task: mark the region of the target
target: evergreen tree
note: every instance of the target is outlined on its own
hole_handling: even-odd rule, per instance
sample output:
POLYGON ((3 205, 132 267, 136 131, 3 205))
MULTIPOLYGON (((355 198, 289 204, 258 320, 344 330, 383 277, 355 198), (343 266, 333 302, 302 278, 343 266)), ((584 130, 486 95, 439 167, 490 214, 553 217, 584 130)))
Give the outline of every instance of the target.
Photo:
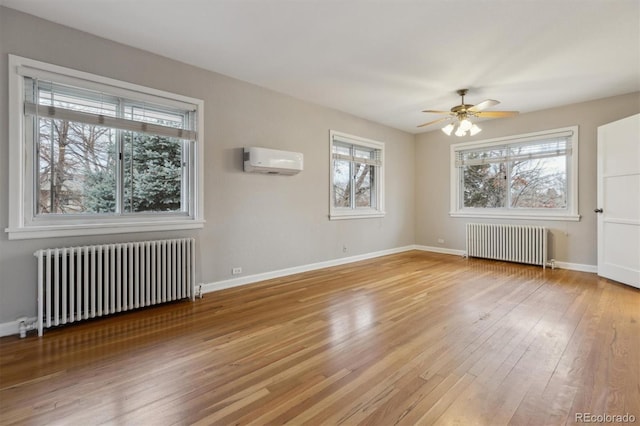
MULTIPOLYGON (((122 163, 124 184, 124 212, 148 212, 179 211, 181 207, 182 153, 182 141, 158 136, 126 133, 124 137, 124 150, 122 163)), ((111 212, 115 210, 115 196, 116 178, 115 155, 110 155, 114 165, 98 171, 89 170, 86 176, 84 194, 87 211, 98 212, 111 212)))
POLYGON ((464 207, 495 208, 505 207, 506 197, 506 165, 503 163, 487 163, 485 164, 465 166, 463 170, 464 188, 464 207))

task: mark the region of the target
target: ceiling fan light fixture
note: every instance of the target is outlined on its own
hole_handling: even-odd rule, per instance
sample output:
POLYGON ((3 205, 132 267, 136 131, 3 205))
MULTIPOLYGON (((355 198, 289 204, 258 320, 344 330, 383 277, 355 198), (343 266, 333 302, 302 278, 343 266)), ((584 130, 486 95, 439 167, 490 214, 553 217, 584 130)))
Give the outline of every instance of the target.
POLYGON ((433 120, 419 125, 416 127, 425 127, 433 124, 445 122, 449 123, 440 129, 449 137, 452 133, 461 138, 469 133, 472 137, 481 131, 480 127, 472 122, 477 118, 497 118, 510 117, 518 114, 518 111, 484 111, 487 109, 499 104, 498 100, 487 99, 475 105, 466 104, 464 99, 469 89, 461 89, 456 92, 461 98, 461 103, 447 110, 425 110, 421 112, 432 114, 440 114, 449 116, 433 120))
POLYGON ((455 127, 453 123, 449 123, 449 124, 442 128, 441 130, 448 136, 450 136, 454 128, 455 127))
POLYGON ((459 127, 465 132, 469 131, 472 128, 473 124, 469 119, 465 118, 463 118, 460 122, 459 127))

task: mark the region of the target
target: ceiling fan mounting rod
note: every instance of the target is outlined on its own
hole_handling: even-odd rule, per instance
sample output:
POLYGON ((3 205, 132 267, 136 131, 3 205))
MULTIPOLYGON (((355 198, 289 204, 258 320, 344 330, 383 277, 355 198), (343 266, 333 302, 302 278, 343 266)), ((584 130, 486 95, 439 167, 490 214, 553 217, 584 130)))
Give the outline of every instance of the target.
POLYGON ((466 113, 468 108, 470 108, 474 105, 469 105, 465 104, 464 99, 464 98, 468 91, 468 89, 461 89, 457 90, 457 92, 461 97, 461 104, 452 108, 451 107, 451 112, 455 113, 455 114, 459 115, 462 113, 466 113))

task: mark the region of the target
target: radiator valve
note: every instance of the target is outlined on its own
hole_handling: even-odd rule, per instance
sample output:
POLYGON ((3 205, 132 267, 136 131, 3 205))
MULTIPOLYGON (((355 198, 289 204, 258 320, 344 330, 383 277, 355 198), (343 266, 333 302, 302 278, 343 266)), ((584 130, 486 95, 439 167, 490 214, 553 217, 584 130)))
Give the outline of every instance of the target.
POLYGON ((18 319, 19 327, 19 334, 20 338, 25 338, 28 331, 34 330, 36 329, 36 325, 35 321, 25 317, 18 319))

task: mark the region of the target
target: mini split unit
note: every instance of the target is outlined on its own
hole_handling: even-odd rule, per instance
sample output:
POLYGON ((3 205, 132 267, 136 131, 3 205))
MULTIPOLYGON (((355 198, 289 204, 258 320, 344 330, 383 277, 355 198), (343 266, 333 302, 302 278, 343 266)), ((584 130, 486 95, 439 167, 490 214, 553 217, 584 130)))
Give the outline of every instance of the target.
POLYGON ((296 174, 303 170, 303 155, 302 153, 255 147, 244 148, 244 171, 247 172, 267 174, 292 175, 296 174))

